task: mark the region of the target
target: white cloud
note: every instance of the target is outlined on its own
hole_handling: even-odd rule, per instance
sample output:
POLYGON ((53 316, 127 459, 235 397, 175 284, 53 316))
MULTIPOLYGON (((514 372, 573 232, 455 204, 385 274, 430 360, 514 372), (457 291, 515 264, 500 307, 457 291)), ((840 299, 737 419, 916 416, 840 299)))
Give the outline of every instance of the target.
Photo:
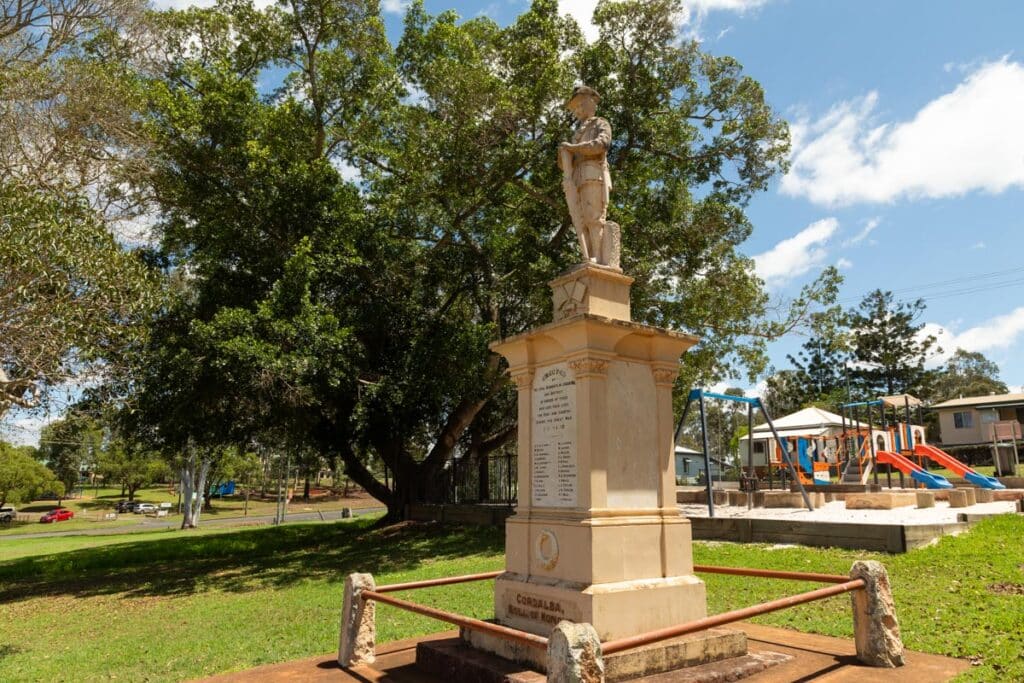
POLYGON ((381 3, 381 7, 382 11, 387 13, 402 14, 406 11, 410 4, 409 0, 383 0, 381 3))
POLYGON ((976 190, 998 193, 1013 187, 1024 188, 1024 77, 1024 65, 1005 59, 980 65, 953 90, 929 102, 908 121, 878 123, 875 113, 880 96, 874 91, 860 99, 842 102, 817 121, 799 119, 792 127, 793 142, 792 169, 782 181, 781 190, 788 195, 804 196, 821 205, 844 205, 860 202, 890 202, 900 198, 930 198, 959 196, 976 190))
POLYGON ((927 323, 920 332, 921 336, 933 335, 937 338, 939 346, 943 349, 943 353, 934 360, 940 362, 946 360, 959 348, 969 351, 987 353, 994 351, 1005 350, 1015 346, 1024 332, 1024 307, 1019 307, 1008 313, 992 318, 972 327, 959 332, 937 323, 927 323))
POLYGON ((362 177, 359 169, 349 163, 345 160, 337 157, 332 157, 330 160, 331 165, 338 171, 343 180, 350 182, 358 183, 362 181, 362 177))
POLYGON ((780 242, 771 249, 753 257, 757 275, 770 285, 778 285, 806 273, 824 262, 828 255, 826 244, 839 228, 839 221, 832 216, 812 223, 795 235, 780 242))
MULTIPOLYGON (((865 240, 875 228, 877 228, 880 223, 880 219, 876 218, 873 218, 868 220, 863 229, 854 236, 843 242, 843 246, 847 247, 855 245, 865 240)), ((874 244, 876 243, 873 239, 869 244, 874 244)))
MULTIPOLYGON (((680 24, 697 23, 711 11, 728 11, 743 15, 745 11, 758 8, 768 3, 771 0, 690 0, 686 4, 684 17, 680 17, 680 24)), ((580 26, 587 41, 591 42, 597 38, 599 32, 592 22, 593 13, 598 0, 558 0, 558 11, 560 15, 570 14, 580 26)), ((385 5, 398 2, 398 0, 385 0, 385 5)), ((730 30, 726 29, 719 38, 730 30)))
POLYGON ((597 4, 597 0, 559 0, 558 5, 558 11, 560 15, 570 14, 579 25, 587 41, 591 42, 598 37, 598 31, 592 20, 594 10, 597 4))
POLYGON ((971 249, 977 250, 986 248, 987 244, 983 241, 978 241, 971 246, 971 249))
POLYGON ((686 4, 695 13, 707 13, 711 11, 730 11, 741 15, 748 10, 756 9, 767 4, 770 0, 691 0, 686 4))
POLYGON ((846 270, 850 269, 854 266, 853 262, 846 258, 842 257, 837 260, 836 265, 837 269, 846 270))

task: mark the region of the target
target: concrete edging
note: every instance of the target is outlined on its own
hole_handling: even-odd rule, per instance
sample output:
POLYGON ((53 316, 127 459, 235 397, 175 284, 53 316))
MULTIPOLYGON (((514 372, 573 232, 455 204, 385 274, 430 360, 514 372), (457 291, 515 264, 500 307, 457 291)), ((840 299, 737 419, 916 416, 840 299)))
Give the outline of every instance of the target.
POLYGON ((873 525, 858 523, 804 521, 746 518, 720 518, 690 517, 693 540, 711 540, 754 543, 789 543, 817 547, 835 547, 899 553, 927 545, 942 536, 961 533, 969 529, 971 521, 944 524, 922 525, 879 524, 873 525))

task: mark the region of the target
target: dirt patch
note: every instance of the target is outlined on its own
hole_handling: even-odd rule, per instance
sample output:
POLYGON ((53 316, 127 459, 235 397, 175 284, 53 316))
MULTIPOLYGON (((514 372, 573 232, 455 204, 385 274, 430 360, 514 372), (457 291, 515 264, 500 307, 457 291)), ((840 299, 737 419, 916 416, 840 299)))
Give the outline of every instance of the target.
POLYGON ((991 592, 1001 595, 1019 595, 1024 596, 1024 584, 1016 583, 1002 582, 989 585, 988 588, 991 592))

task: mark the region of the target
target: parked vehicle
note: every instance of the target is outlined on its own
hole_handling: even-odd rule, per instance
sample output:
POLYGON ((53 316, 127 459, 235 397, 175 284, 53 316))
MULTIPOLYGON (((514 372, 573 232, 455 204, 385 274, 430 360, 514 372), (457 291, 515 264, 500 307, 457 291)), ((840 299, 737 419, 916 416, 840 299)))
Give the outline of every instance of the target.
POLYGON ((138 503, 135 507, 133 511, 136 514, 144 514, 154 512, 158 509, 156 505, 151 503, 138 503))
POLYGON ((41 516, 40 523, 52 523, 60 521, 70 520, 74 515, 72 510, 64 508, 57 508, 41 516))
POLYGON ((134 508, 140 503, 137 501, 130 501, 122 500, 117 502, 115 506, 115 511, 118 513, 125 513, 134 511, 134 508))
POLYGON ((16 510, 11 507, 0 507, 0 525, 8 526, 8 525, 12 524, 16 517, 16 510))

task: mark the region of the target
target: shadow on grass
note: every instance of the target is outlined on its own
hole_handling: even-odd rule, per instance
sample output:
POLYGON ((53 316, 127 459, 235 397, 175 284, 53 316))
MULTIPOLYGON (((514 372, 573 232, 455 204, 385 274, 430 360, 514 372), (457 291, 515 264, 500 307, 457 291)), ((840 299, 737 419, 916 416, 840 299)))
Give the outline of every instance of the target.
POLYGON ((127 597, 170 597, 211 590, 238 592, 284 587, 314 578, 340 582, 349 572, 365 571, 377 574, 413 569, 427 561, 503 551, 503 534, 498 529, 409 523, 376 529, 372 518, 332 524, 283 526, 201 536, 130 542, 0 563, 0 604, 43 596, 70 596, 123 595, 127 597))

